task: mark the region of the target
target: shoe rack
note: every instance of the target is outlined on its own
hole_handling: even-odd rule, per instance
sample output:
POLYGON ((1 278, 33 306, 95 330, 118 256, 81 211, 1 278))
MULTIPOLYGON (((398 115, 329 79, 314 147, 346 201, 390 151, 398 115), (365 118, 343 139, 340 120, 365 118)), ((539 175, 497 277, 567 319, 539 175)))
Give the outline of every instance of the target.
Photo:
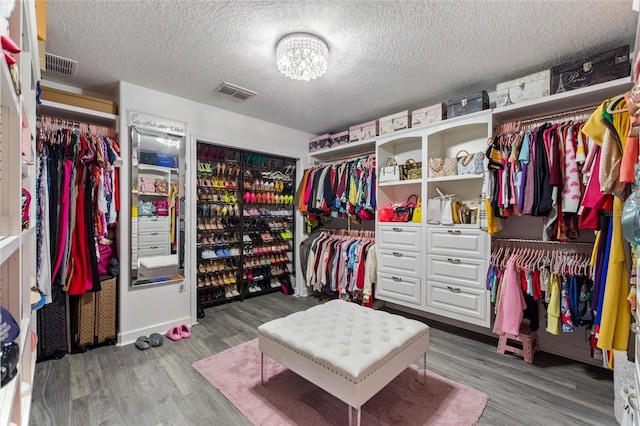
POLYGON ((294 233, 293 208, 293 196, 295 189, 295 160, 198 142, 197 147, 197 183, 198 205, 197 212, 198 316, 204 317, 204 308, 228 302, 278 291, 292 294, 293 237, 294 233))

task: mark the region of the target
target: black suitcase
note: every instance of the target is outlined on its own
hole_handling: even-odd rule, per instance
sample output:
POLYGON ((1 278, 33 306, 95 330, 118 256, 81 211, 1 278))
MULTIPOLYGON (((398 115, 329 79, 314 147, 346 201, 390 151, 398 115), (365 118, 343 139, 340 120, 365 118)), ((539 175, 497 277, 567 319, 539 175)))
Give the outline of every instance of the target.
POLYGON ((37 311, 37 334, 38 338, 37 353, 37 362, 53 359, 61 359, 68 352, 67 339, 66 312, 66 296, 52 289, 52 294, 54 294, 54 302, 45 305, 37 311))

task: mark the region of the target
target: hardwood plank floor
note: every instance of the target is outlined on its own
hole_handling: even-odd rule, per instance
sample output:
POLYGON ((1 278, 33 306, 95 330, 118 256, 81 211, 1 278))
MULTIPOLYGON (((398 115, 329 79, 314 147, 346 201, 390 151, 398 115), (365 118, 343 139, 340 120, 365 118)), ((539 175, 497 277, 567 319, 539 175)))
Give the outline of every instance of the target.
MULTIPOLYGON (((249 425, 248 421, 234 406, 191 367, 192 363, 257 337, 256 329, 259 324, 320 303, 314 298, 294 298, 277 293, 206 309, 206 317, 192 329, 192 338, 177 343, 166 340, 162 347, 141 351, 132 346, 98 348, 83 354, 69 354, 62 359, 39 363, 36 367, 30 424, 34 426, 115 425, 249 425)), ((427 361, 431 371, 489 394, 491 398, 480 420, 479 425, 616 425, 613 413, 613 373, 609 371, 544 353, 538 354, 532 366, 518 357, 496 354, 497 339, 468 332, 441 324, 426 321, 431 327, 431 343, 427 361)))

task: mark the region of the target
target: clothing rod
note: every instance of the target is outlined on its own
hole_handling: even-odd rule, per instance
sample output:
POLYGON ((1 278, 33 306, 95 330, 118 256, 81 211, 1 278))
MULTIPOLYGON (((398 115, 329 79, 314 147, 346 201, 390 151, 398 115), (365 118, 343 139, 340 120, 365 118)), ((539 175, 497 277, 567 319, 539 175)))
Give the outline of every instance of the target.
POLYGON ((375 231, 371 230, 356 230, 336 229, 324 229, 320 232, 326 232, 339 235, 345 235, 366 236, 375 236, 375 231))
POLYGON ((348 156, 334 158, 330 161, 321 161, 319 160, 314 162, 314 165, 330 165, 339 164, 345 162, 354 161, 358 159, 369 159, 371 156, 375 157, 375 151, 371 150, 367 150, 357 154, 352 154, 348 156))
POLYGON ((569 247, 572 246, 589 247, 593 247, 594 243, 578 242, 570 242, 552 241, 532 240, 528 239, 508 238, 493 238, 491 243, 497 243, 499 244, 504 242, 511 243, 537 244, 561 245, 569 247))
POLYGON ((542 122, 553 119, 557 118, 561 118, 578 115, 585 113, 590 113, 594 111, 599 105, 595 105, 587 107, 551 114, 539 117, 535 117, 530 119, 517 121, 521 124, 528 124, 538 122, 542 122))

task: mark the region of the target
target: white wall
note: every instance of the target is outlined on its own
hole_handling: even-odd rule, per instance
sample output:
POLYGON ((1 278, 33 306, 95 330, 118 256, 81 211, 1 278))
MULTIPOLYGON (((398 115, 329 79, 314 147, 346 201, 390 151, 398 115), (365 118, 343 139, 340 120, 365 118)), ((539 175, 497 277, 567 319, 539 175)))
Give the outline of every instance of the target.
MULTIPOLYGON (((173 326, 183 323, 192 324, 196 323, 196 273, 196 260, 190 251, 195 237, 195 201, 197 197, 194 182, 195 168, 190 166, 195 163, 195 140, 201 140, 234 147, 271 153, 300 159, 298 171, 307 166, 308 152, 307 140, 314 135, 202 104, 124 82, 119 83, 119 112, 120 118, 119 131, 124 163, 129 164, 130 141, 127 125, 127 111, 131 110, 150 115, 187 123, 186 141, 187 173, 187 208, 190 213, 186 219, 187 234, 185 244, 185 282, 131 289, 129 285, 130 280, 128 240, 130 221, 127 215, 131 210, 129 196, 123 196, 121 207, 121 244, 120 257, 121 269, 119 291, 120 313, 118 344, 129 344, 139 336, 156 332, 163 333, 173 326)), ((131 187, 128 168, 122 170, 121 194, 128 194, 131 187)), ((302 236, 301 219, 297 217, 297 242, 302 236)), ((305 286, 299 280, 296 287, 305 286)))

